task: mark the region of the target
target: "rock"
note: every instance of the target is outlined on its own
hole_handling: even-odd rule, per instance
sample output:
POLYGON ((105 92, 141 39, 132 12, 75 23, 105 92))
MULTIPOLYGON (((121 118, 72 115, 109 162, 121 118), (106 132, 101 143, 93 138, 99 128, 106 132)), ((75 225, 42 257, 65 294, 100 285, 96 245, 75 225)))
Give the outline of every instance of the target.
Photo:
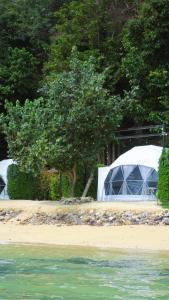
POLYGON ((169 219, 169 212, 166 212, 164 215, 164 217, 168 217, 169 219))
POLYGON ((108 216, 108 221, 110 222, 114 222, 112 221, 116 220, 116 216, 114 215, 109 217, 108 216))
POLYGON ((143 212, 139 214, 138 217, 142 219, 148 218, 149 217, 149 213, 147 212, 143 212))
POLYGON ((127 212, 129 211, 125 212, 124 211, 123 216, 125 218, 131 218, 132 216, 132 212, 127 212))
POLYGON ((0 216, 4 216, 8 213, 7 212, 3 210, 1 211, 0 212, 0 216))
POLYGON ((154 219, 154 221, 162 221, 164 217, 163 215, 157 215, 154 219))
POLYGON ((169 225, 169 218, 163 218, 162 223, 162 224, 167 225, 169 225))

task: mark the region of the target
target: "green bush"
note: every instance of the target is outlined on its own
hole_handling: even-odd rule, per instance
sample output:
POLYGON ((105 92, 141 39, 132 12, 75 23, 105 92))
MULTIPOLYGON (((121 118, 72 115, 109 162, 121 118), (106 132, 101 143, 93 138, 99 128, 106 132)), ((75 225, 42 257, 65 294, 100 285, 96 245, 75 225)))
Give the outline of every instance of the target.
POLYGON ((164 149, 161 156, 159 164, 159 169, 158 174, 159 178, 158 183, 158 189, 157 196, 160 202, 163 206, 169 206, 169 151, 168 149, 164 149))
POLYGON ((13 164, 8 167, 7 176, 8 181, 7 186, 8 196, 9 194, 10 199, 27 199, 25 200, 31 199, 29 200, 39 199, 40 192, 38 179, 33 176, 32 174, 28 174, 21 172, 20 171, 17 165, 13 164))
POLYGON ((70 184, 69 179, 64 173, 62 176, 62 196, 65 198, 69 198, 71 193, 70 192, 70 184))
POLYGON ((54 174, 56 175, 51 176, 49 186, 49 195, 51 200, 59 200, 60 196, 60 176, 58 174, 54 174))

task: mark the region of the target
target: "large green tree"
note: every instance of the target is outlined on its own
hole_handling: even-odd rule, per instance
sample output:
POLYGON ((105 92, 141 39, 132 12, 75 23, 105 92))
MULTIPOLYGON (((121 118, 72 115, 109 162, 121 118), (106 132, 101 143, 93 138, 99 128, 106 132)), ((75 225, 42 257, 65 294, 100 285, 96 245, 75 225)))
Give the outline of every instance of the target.
POLYGON ((76 178, 77 165, 84 163, 92 172, 93 167, 98 161, 100 153, 107 142, 113 138, 113 130, 118 127, 122 118, 122 112, 123 102, 119 96, 110 97, 108 90, 104 88, 106 76, 106 72, 98 73, 96 70, 96 64, 94 58, 90 57, 84 62, 80 60, 76 48, 73 48, 68 70, 58 74, 56 79, 43 89, 44 97, 43 99, 34 100, 34 102, 26 101, 23 107, 17 101, 16 106, 11 103, 6 104, 7 115, 1 115, 1 125, 6 135, 9 149, 9 155, 18 162, 21 168, 27 171, 31 171, 38 172, 42 167, 47 166, 54 167, 61 171, 67 171, 71 179, 72 185, 72 194, 73 196, 76 178))
POLYGON ((14 0, 16 1, 8 0, 2 0, 0 3, 0 79, 0 99, 2 103, 5 98, 15 101, 17 98, 25 100, 27 97, 34 98, 36 94, 42 74, 41 70, 44 62, 47 58, 48 48, 50 42, 50 38, 53 33, 52 28, 55 22, 54 12, 65 1, 45 0, 14 0))
POLYGON ((118 0, 120 1, 112 0, 82 0, 80 1, 73 1, 61 7, 56 13, 56 25, 54 29, 54 35, 52 40, 51 49, 48 62, 45 66, 45 73, 50 80, 54 77, 56 73, 64 70, 68 67, 68 63, 72 47, 76 45, 81 54, 81 58, 85 59, 91 55, 97 57, 101 57, 99 67, 103 69, 108 66, 109 68, 109 76, 107 79, 108 86, 113 91, 121 92, 124 85, 120 72, 121 52, 121 33, 123 26, 129 18, 137 13, 137 7, 140 0, 118 0))
POLYGON ((124 54, 122 67, 125 74, 129 81, 131 90, 137 90, 137 96, 138 104, 144 109, 142 114, 133 116, 136 122, 143 122, 151 120, 151 118, 159 112, 165 111, 165 106, 167 106, 169 102, 169 60, 168 62, 169 45, 168 41, 169 37, 169 0, 145 0, 140 9, 138 17, 129 21, 124 30, 123 38, 124 54))
MULTIPOLYGON (((53 33, 53 27, 55 23, 55 18, 54 13, 60 6, 69 1, 70 0, 14 0, 1 0, 0 3, 0 112, 4 111, 4 105, 5 99, 15 102, 18 98, 23 104, 26 98, 32 99, 36 97, 39 84, 42 78, 42 71, 43 65, 47 58, 50 39, 53 33)), ((3 136, 0 131, 0 140, 1 146, 0 159, 6 157, 6 147, 3 136)))

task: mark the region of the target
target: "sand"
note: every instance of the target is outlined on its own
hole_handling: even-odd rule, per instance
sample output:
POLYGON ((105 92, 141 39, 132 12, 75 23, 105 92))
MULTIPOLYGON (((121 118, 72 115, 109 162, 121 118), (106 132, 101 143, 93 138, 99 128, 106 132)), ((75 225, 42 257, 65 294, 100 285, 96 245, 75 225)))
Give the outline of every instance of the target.
MULTIPOLYGON (((169 251, 169 226, 132 225, 118 226, 105 226, 101 227, 84 225, 65 226, 47 225, 21 225, 13 222, 0 223, 0 243, 26 243, 62 245, 99 247, 102 248, 136 249, 145 250, 165 250, 169 251)), ((22 209, 24 216, 36 211, 42 211, 49 212, 64 208, 64 207, 54 202, 24 201, 0 201, 0 209, 9 208, 22 209)), ((152 211, 161 211, 162 209, 153 203, 145 203, 141 204, 131 203, 91 203, 78 206, 81 209, 100 209, 117 210, 152 211)), ((65 208, 72 210, 73 206, 65 208)))
POLYGON ((161 226, 148 226, 144 225, 124 226, 98 227, 94 227, 86 225, 64 226, 58 227, 54 225, 24 225, 4 224, 0 224, 0 243, 34 243, 59 245, 84 246, 106 248, 132 249, 149 250, 165 250, 169 251, 169 227, 161 226))
MULTIPOLYGON (((71 209, 69 210, 76 208, 87 210, 88 209, 107 210, 122 211, 126 210, 139 211, 145 211, 143 210, 150 211, 158 212, 162 211, 162 208, 153 201, 133 202, 99 202, 95 202, 82 204, 80 205, 76 205, 66 206, 66 209, 71 209)), ((20 209, 24 210, 28 212, 33 211, 41 211, 50 212, 60 208, 64 209, 63 208, 64 206, 59 204, 55 201, 42 201, 20 200, 3 200, 1 201, 0 202, 0 209, 10 208, 13 209, 20 209)))

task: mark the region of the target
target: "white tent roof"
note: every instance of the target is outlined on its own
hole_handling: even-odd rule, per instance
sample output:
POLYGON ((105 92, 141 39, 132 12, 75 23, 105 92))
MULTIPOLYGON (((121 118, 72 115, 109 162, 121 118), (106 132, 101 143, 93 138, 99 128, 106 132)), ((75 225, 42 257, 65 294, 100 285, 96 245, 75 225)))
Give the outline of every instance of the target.
POLYGON ((146 146, 141 146, 135 147, 128 151, 123 154, 116 159, 109 167, 111 169, 121 165, 142 165, 153 168, 157 171, 158 171, 159 158, 160 158, 162 151, 163 148, 158 146, 148 145, 146 146))

